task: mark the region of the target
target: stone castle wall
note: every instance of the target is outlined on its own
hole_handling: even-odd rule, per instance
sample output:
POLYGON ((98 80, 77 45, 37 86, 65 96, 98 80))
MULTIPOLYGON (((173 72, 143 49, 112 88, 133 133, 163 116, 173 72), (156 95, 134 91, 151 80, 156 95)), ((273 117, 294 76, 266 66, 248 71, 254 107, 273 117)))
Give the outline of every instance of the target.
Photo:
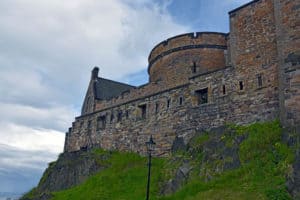
MULTIPOLYGON (((237 10, 234 10, 229 13, 230 17, 230 35, 231 63, 235 69, 235 79, 243 84, 245 89, 239 92, 239 95, 236 100, 236 104, 246 108, 249 103, 251 104, 251 109, 242 109, 236 112, 235 113, 236 117, 243 115, 250 117, 253 110, 264 110, 277 117, 279 117, 278 106, 279 108, 278 99, 279 92, 278 85, 278 73, 277 54, 276 37, 274 13, 273 4, 273 0, 259 0, 249 5, 237 10)), ((267 113, 262 114, 266 115, 267 113)))
MULTIPOLYGON (((100 146, 106 149, 115 149, 145 153, 145 143, 152 134, 157 144, 155 154, 161 156, 169 154, 175 138, 182 138, 186 142, 198 131, 220 126, 229 123, 247 124, 258 121, 266 121, 280 118, 288 124, 299 124, 299 37, 299 24, 299 0, 294 1, 272 0, 256 0, 230 12, 230 34, 212 33, 195 33, 185 34, 171 38, 158 44, 150 53, 148 70, 150 77, 149 83, 126 92, 115 98, 108 100, 95 100, 90 107, 94 109, 87 114, 77 117, 66 135, 65 151, 73 151, 92 146, 100 146), (293 14, 285 14, 289 12, 293 14)), ((93 96, 93 90, 88 90, 89 96, 93 96)))
POLYGON ((274 10, 276 22, 277 47, 278 51, 279 75, 279 88, 281 92, 279 97, 280 103, 281 121, 283 125, 287 126, 291 125, 295 126, 300 124, 300 55, 300 0, 274 0, 274 10))
POLYGON ((188 78, 193 71, 200 72, 206 72, 225 67, 225 56, 223 51, 227 49, 226 42, 226 34, 222 33, 206 32, 199 32, 197 33, 192 33, 180 35, 166 40, 158 44, 151 52, 149 56, 149 65, 148 70, 150 78, 150 82, 162 82, 159 84, 169 87, 175 86, 177 84, 182 84, 188 82, 188 78))

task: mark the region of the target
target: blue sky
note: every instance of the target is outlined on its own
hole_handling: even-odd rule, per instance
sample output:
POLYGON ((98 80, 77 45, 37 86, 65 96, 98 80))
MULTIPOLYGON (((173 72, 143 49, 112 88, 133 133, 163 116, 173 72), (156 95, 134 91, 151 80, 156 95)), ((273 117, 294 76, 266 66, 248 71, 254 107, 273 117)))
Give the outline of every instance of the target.
POLYGON ((58 154, 63 151, 64 133, 79 114, 82 101, 89 81, 91 69, 95 66, 100 66, 100 76, 110 79, 137 85, 147 82, 147 57, 152 48, 159 42, 175 35, 187 32, 210 31, 223 32, 227 33, 229 29, 229 20, 227 12, 248 2, 248 0, 121 0, 100 1, 94 0, 46 0, 42 1, 30 0, 1 0, 0 5, 0 136, 0 192, 24 192, 36 185, 48 162, 55 160, 58 154))

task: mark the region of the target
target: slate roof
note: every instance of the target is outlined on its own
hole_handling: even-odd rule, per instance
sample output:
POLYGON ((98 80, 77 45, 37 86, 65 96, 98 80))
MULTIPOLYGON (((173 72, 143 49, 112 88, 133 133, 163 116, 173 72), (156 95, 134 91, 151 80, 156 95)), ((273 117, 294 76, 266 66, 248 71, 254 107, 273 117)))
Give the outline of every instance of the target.
POLYGON ((94 88, 95 94, 95 98, 101 100, 108 100, 114 97, 120 96, 122 93, 131 89, 135 88, 137 87, 126 84, 98 77, 96 81, 95 82, 94 88))

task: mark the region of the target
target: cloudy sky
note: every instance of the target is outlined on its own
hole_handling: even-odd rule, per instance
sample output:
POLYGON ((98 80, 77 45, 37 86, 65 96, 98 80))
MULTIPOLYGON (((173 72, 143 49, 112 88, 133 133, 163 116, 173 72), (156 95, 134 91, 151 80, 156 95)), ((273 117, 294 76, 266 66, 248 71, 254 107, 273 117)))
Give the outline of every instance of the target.
POLYGON ((36 185, 48 162, 55 160, 58 154, 63 151, 64 133, 79 114, 81 105, 93 66, 100 66, 100 76, 136 85, 144 84, 147 80, 147 57, 154 45, 169 37, 186 32, 206 31, 229 32, 227 12, 250 1, 247 0, 100 0, 0 0, 0 7, 0 173, 0 192, 24 192, 36 185))

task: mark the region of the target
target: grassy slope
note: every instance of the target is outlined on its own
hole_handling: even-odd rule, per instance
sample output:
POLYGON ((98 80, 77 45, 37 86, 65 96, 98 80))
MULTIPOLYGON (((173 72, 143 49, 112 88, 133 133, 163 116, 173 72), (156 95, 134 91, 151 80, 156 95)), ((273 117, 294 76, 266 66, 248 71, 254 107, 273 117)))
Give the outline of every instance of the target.
MULTIPOLYGON (((206 182, 194 173, 186 186, 172 196, 163 197, 159 196, 159 191, 163 180, 167 180, 173 170, 168 159, 154 159, 153 164, 151 180, 151 199, 172 200, 217 199, 250 199, 264 199, 279 200, 290 199, 285 187, 285 177, 289 175, 290 164, 293 160, 293 154, 291 149, 281 142, 281 129, 278 122, 271 122, 273 123, 256 124, 246 127, 239 127, 235 126, 236 134, 248 134, 247 139, 242 142, 240 146, 239 154, 241 162, 241 167, 235 170, 227 171, 215 176, 211 181, 206 182)), ((70 199, 74 200, 79 199, 107 199, 111 200, 114 199, 123 200, 145 199, 145 195, 147 172, 147 159, 132 153, 126 153, 112 152, 112 158, 107 162, 112 166, 107 169, 89 178, 86 182, 79 186, 60 192, 54 193, 54 200, 59 200, 70 199)), ((95 153, 99 154, 108 152, 97 150, 95 153)))

